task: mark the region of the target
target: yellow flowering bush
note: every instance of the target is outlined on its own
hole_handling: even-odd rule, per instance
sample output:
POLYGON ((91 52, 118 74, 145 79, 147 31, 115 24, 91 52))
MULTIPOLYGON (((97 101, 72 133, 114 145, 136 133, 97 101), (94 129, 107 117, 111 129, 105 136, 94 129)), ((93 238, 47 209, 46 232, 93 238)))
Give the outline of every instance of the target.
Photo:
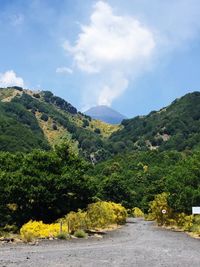
POLYGON ((89 228, 102 228, 114 223, 115 217, 115 215, 112 206, 109 202, 102 202, 101 201, 88 205, 87 212, 87 216, 88 224, 89 228))
POLYGON ((89 205, 87 211, 87 222, 90 228, 103 228, 111 224, 120 224, 125 223, 127 216, 127 212, 125 208, 122 205, 111 202, 100 201, 89 205))
POLYGON ((194 219, 193 215, 187 215, 184 213, 180 213, 175 216, 175 221, 177 226, 185 231, 190 231, 190 230, 193 225, 193 219, 194 219))
POLYGON ((50 224, 45 224, 41 221, 37 222, 38 221, 30 221, 21 227, 20 232, 21 236, 25 241, 30 241, 35 238, 40 238, 57 237, 60 232, 60 222, 62 222, 62 233, 74 233, 80 230, 104 228, 112 224, 120 224, 125 223, 127 216, 127 212, 125 208, 121 205, 113 202, 106 202, 101 201, 88 205, 87 211, 78 210, 78 212, 72 212, 68 213, 65 217, 59 220, 58 223, 50 224))
MULTIPOLYGON (((49 224, 45 224, 41 221, 29 221, 28 223, 24 224, 20 230, 20 233, 23 240, 30 241, 35 238, 43 238, 56 237, 60 232, 60 223, 49 224)), ((68 232, 67 225, 63 225, 62 229, 64 233, 65 232, 68 232)))
POLYGON ((134 217, 137 218, 144 217, 144 213, 143 212, 140 208, 136 207, 135 206, 132 210, 132 212, 131 212, 134 217))
POLYGON ((156 195, 153 201, 151 202, 150 203, 149 215, 147 219, 151 218, 152 220, 156 220, 159 226, 160 225, 166 225, 168 224, 168 220, 172 218, 172 211, 168 204, 168 198, 169 194, 165 192, 162 193, 157 195, 156 195), (165 214, 162 213, 163 210, 165 210, 165 214))
POLYGON ((64 222, 68 225, 69 229, 70 232, 74 232, 80 229, 87 229, 87 219, 86 217, 87 213, 79 209, 78 212, 71 212, 66 215, 63 219, 64 222))
POLYGON ((114 223, 120 224, 124 224, 126 221, 126 219, 128 215, 127 210, 120 204, 115 203, 113 202, 109 202, 112 206, 112 208, 114 212, 115 216, 114 221, 114 223))

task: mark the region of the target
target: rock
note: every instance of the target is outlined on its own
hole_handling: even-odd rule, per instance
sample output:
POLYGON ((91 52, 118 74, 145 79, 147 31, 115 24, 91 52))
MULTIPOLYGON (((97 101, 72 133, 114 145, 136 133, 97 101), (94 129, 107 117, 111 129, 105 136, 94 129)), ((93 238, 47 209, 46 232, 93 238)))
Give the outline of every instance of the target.
POLYGON ((103 236, 98 234, 94 234, 94 237, 97 238, 103 238, 103 236))

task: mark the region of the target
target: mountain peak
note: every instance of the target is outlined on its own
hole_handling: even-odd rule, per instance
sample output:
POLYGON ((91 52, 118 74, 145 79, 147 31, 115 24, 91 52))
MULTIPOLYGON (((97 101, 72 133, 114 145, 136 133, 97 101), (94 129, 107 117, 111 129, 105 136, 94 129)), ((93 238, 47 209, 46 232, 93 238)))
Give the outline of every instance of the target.
POLYGON ((85 112, 84 113, 89 116, 93 118, 94 119, 100 120, 107 123, 112 124, 120 124, 123 119, 126 119, 126 117, 113 109, 105 105, 100 105, 91 108, 85 112))

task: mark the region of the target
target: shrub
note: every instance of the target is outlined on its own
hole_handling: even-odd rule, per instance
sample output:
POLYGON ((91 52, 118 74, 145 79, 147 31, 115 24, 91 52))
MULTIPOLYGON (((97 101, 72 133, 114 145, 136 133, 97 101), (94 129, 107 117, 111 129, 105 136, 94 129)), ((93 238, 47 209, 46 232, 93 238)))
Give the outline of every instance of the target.
POLYGON ((79 209, 78 212, 70 212, 63 220, 68 226, 70 234, 71 233, 73 233, 78 230, 83 229, 87 229, 86 212, 84 212, 79 209))
POLYGON ((41 120, 46 121, 48 121, 48 117, 49 118, 47 114, 42 114, 41 116, 41 120))
POLYGON ((62 240, 66 240, 68 237, 69 236, 65 233, 59 233, 57 236, 58 239, 62 240))
POLYGON ((157 195, 156 195, 153 201, 151 203, 150 201, 149 218, 150 216, 152 220, 156 220, 159 226, 160 225, 166 225, 169 223, 169 219, 172 218, 172 211, 168 204, 168 198, 169 194, 165 192, 162 193, 157 195), (163 215, 162 210, 166 210, 166 214, 164 214, 163 215))
POLYGON ((121 224, 125 223, 127 216, 127 211, 122 205, 111 202, 106 202, 100 201, 95 203, 88 205, 87 211, 83 212, 85 211, 78 210, 78 212, 70 212, 67 216, 62 219, 68 226, 70 233, 74 233, 75 231, 83 229, 84 230, 89 229, 100 228, 104 228, 112 224, 121 224))
POLYGON ((55 130, 57 130, 57 126, 54 122, 52 125, 52 129, 55 130))
POLYGON ((97 127, 94 131, 95 133, 100 134, 101 132, 102 131, 98 128, 97 127))
POLYGON ((114 222, 118 224, 124 224, 126 221, 126 219, 128 215, 127 211, 121 204, 113 203, 115 202, 110 202, 110 203, 112 206, 115 216, 114 222))
POLYGON ((84 119, 83 121, 83 125, 81 125, 85 128, 89 126, 89 124, 88 120, 84 119))
POLYGON ((111 224, 120 223, 120 224, 125 222, 127 217, 127 212, 125 208, 119 204, 118 204, 111 202, 104 202, 100 201, 96 203, 94 203, 89 205, 87 211, 88 224, 89 224, 91 228, 102 228, 107 226, 111 224))
POLYGON ((136 207, 135 206, 132 210, 132 215, 136 218, 144 217, 144 213, 143 212, 140 208, 136 207))
POLYGON ((81 230, 77 230, 74 234, 75 237, 80 238, 86 238, 87 236, 88 235, 84 232, 86 231, 81 230))
POLYGON ((190 231, 191 227, 192 229, 193 221, 193 216, 191 215, 187 215, 184 213, 180 213, 175 216, 175 221, 177 226, 185 231, 190 231))
MULTIPOLYGON (((29 222, 25 224, 21 227, 20 232, 22 239, 26 241, 29 241, 35 238, 42 238, 57 237, 60 232, 60 225, 59 223, 49 224, 45 224, 41 221, 37 222, 38 221, 29 221, 29 222)), ((65 225, 63 225, 63 232, 66 233, 68 232, 67 226, 65 225)))
POLYGON ((194 216, 193 217, 193 223, 189 230, 192 232, 197 233, 199 236, 200 232, 200 215, 196 215, 194 216))

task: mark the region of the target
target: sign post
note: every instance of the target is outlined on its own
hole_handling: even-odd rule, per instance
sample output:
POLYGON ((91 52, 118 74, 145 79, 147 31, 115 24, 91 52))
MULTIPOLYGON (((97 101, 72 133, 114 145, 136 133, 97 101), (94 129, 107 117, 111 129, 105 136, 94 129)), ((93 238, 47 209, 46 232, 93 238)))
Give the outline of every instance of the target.
POLYGON ((162 225, 164 225, 165 217, 164 215, 168 212, 167 211, 166 209, 163 209, 161 210, 162 214, 162 218, 161 216, 162 220, 161 224, 162 222, 162 225))

